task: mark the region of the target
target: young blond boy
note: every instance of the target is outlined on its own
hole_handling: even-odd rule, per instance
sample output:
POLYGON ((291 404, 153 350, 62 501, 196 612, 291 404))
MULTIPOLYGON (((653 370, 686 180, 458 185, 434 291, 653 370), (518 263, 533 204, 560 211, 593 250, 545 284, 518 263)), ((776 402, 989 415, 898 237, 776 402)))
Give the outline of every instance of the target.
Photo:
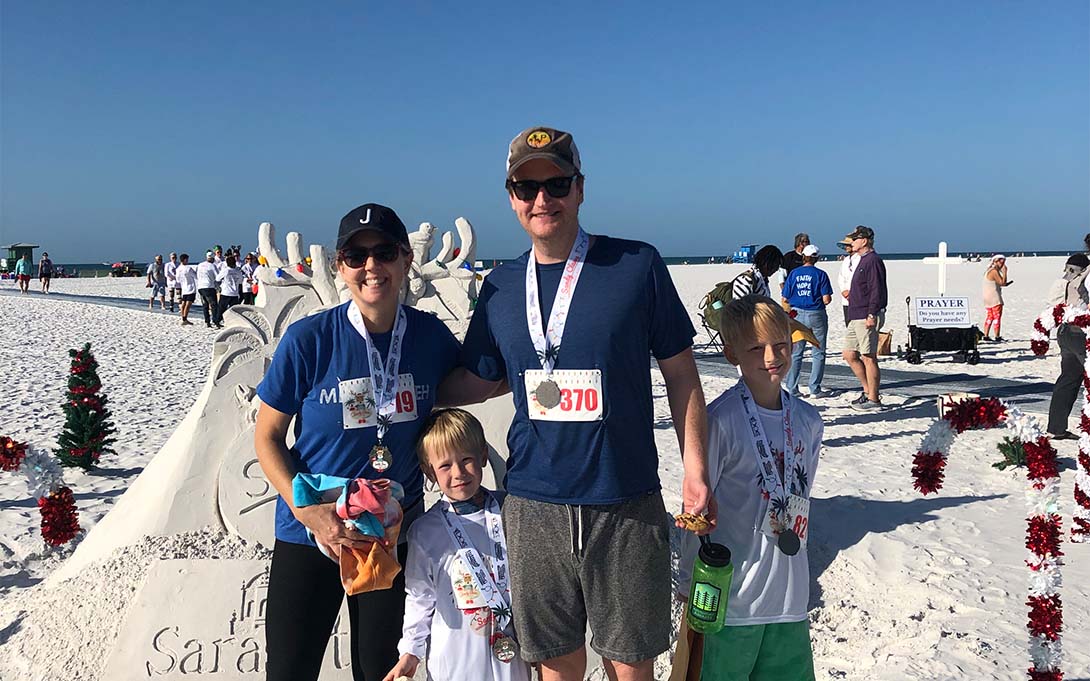
POLYGON ((436 681, 459 680, 530 681, 530 668, 518 655, 511 615, 507 550, 499 510, 505 495, 482 488, 483 469, 487 465, 488 449, 482 426, 475 417, 461 409, 434 410, 422 428, 418 444, 418 455, 424 475, 442 491, 442 498, 411 526, 408 535, 408 554, 405 568, 406 596, 403 635, 398 647, 400 659, 383 681, 414 676, 420 660, 427 656, 428 679, 436 681))
MULTIPOLYGON (((790 318, 774 300, 750 294, 727 304, 720 315, 725 357, 741 370, 741 380, 708 405, 708 466, 719 510, 718 522, 710 537, 731 549, 734 572, 723 630, 705 637, 702 678, 717 681, 813 681, 814 673, 808 623, 809 574, 807 553, 809 499, 824 429, 819 414, 811 405, 789 395, 781 386, 791 366, 790 318)), ((691 569, 698 547, 695 536, 689 535, 682 550, 679 593, 687 596, 691 569)))

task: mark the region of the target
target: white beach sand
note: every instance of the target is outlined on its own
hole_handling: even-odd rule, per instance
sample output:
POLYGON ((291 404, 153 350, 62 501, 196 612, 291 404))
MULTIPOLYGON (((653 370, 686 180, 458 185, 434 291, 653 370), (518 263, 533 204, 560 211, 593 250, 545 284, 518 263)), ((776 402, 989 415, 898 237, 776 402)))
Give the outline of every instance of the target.
MULTIPOLYGON (((907 419, 897 407, 878 414, 858 414, 836 398, 818 404, 826 425, 825 446, 814 486, 810 545, 812 635, 818 679, 919 680, 1024 678, 1027 666, 1024 470, 995 470, 1002 430, 962 434, 952 450, 945 489, 924 499, 912 489, 911 459, 936 412, 907 419)), ((102 470, 89 474, 66 470, 65 479, 74 491, 84 529, 100 519, 173 431, 199 392, 207 371, 213 334, 200 326, 180 328, 176 317, 47 299, 0 297, 0 355, 7 370, 7 398, 0 412, 0 433, 50 450, 64 421, 60 410, 68 367, 67 350, 91 341, 118 430, 117 456, 102 460, 102 470)), ((135 563, 151 555, 253 555, 256 550, 220 536, 149 539, 74 581, 55 586, 37 585, 63 560, 63 552, 44 552, 38 533, 38 513, 22 482, 10 473, 0 475, 0 679, 98 678, 104 659, 93 647, 110 631, 143 573, 135 563), (97 592, 82 601, 75 594, 97 592)), ((959 372, 1025 381, 1054 381, 1059 364, 1055 345, 1045 359, 1032 359, 1028 343, 1030 324, 1041 311, 1049 284, 1061 269, 1063 258, 1010 258, 1008 267, 1015 284, 1006 290, 1005 344, 983 346, 981 365, 952 364, 946 355, 917 366, 885 359, 882 366, 943 374, 959 372)), ((1082 621, 1090 608, 1090 546, 1065 544, 1064 586, 1066 678, 1090 677, 1090 632, 1082 621)), ((934 293, 936 268, 917 262, 889 262, 890 308, 886 326, 894 330, 894 345, 906 342, 905 296, 934 293)), ((660 373, 653 369, 656 428, 661 477, 668 508, 679 508, 682 467, 660 373)), ((697 303, 715 283, 733 277, 743 265, 671 266, 674 281, 698 328, 697 303)), ((139 298, 146 296, 142 280, 57 280, 55 291, 139 298)), ((979 301, 983 262, 950 267, 948 295, 970 295, 978 324, 984 316, 979 301)), ((1056 443, 1064 464, 1061 501, 1069 529, 1076 442, 1056 443)), ((706 374, 702 383, 708 401, 733 384, 733 380, 706 374)), ((839 363, 840 326, 832 316, 830 363, 839 363)), ((891 405, 916 406, 924 401, 890 392, 891 405)), ((836 262, 825 264, 835 283, 836 262)))

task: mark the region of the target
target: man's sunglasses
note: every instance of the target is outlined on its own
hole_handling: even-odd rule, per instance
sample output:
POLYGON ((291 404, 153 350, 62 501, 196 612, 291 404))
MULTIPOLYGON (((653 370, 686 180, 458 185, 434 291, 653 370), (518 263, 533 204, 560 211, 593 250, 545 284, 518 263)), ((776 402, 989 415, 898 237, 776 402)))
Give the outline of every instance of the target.
POLYGON ((506 186, 520 201, 535 201, 542 187, 552 198, 563 198, 569 195, 573 181, 580 176, 577 174, 572 176, 553 177, 542 182, 531 180, 522 180, 518 181, 508 180, 506 186))
POLYGON ((374 257, 378 262, 389 263, 396 261, 403 251, 400 245, 393 243, 382 243, 372 247, 358 247, 339 251, 338 255, 340 260, 347 266, 351 268, 359 268, 364 266, 369 257, 374 257))

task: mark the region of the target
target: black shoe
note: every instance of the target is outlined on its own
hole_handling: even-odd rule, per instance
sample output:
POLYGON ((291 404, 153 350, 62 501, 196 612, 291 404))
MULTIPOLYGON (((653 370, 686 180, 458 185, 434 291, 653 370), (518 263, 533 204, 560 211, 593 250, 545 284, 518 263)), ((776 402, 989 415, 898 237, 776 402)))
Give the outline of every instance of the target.
POLYGON ((1005 339, 1000 336, 998 336, 993 339, 994 342, 1005 342, 1005 339))
POLYGON ((1069 431, 1065 431, 1064 433, 1058 434, 1050 434, 1051 440, 1078 440, 1079 436, 1069 431))
POLYGON ((862 393, 859 397, 851 401, 851 404, 857 404, 855 405, 866 403, 868 400, 866 393, 862 393))

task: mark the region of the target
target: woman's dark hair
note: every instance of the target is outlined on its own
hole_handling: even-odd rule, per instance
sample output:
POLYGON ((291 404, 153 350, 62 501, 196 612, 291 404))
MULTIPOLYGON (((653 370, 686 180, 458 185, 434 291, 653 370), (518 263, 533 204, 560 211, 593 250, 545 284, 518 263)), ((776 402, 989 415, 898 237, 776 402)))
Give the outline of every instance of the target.
POLYGON ((754 257, 754 263, 759 271, 766 277, 770 276, 781 267, 783 259, 783 255, 779 248, 773 245, 766 245, 757 251, 754 257))
POLYGON ((225 257, 225 261, 228 267, 235 267, 237 262, 235 256, 232 254, 230 254, 225 257))
POLYGON ((1088 233, 1084 238, 1084 244, 1087 252, 1090 252, 1090 233, 1088 233))

